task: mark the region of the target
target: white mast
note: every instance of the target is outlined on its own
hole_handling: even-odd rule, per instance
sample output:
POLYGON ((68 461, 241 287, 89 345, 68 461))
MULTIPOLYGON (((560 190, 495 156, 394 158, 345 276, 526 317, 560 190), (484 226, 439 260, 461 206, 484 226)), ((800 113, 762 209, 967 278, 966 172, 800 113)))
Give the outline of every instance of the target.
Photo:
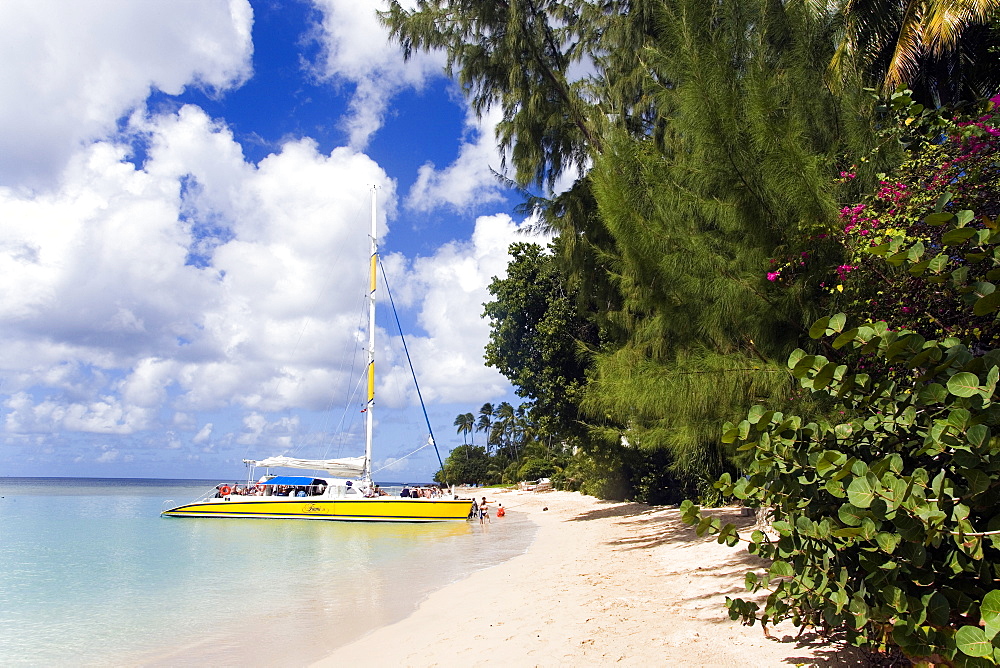
POLYGON ((373 185, 371 199, 370 265, 369 322, 368 321, 369 338, 367 354, 367 384, 368 388, 366 410, 366 442, 364 479, 371 480, 373 429, 373 414, 375 381, 374 372, 375 350, 375 301, 377 266, 377 214, 376 210, 377 186, 373 185))

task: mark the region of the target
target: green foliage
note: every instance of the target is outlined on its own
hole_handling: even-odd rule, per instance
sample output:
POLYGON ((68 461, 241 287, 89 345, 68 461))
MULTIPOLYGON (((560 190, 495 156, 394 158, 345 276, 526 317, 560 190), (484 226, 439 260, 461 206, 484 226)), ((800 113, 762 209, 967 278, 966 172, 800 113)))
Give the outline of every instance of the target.
POLYGON ((440 483, 449 482, 461 484, 471 483, 476 484, 492 482, 489 472, 490 458, 484 447, 472 445, 461 445, 452 450, 444 463, 444 469, 436 473, 434 480, 440 483))
POLYGON ((532 458, 525 461, 518 470, 518 476, 519 480, 531 481, 549 477, 557 472, 557 468, 550 460, 538 458, 532 458))
POLYGON ((478 423, 472 413, 460 414, 455 421, 459 433, 468 434, 473 428, 486 434, 486 446, 463 445, 454 449, 445 462, 444 474, 439 473, 435 479, 440 481, 509 484, 523 480, 549 476, 560 472, 570 459, 570 447, 533 421, 528 403, 515 407, 506 401, 496 405, 488 403, 480 407, 478 423))
MULTIPOLYGON (((810 335, 825 340, 834 359, 799 349, 791 354, 786 365, 801 387, 832 402, 835 419, 811 421, 756 405, 739 424, 725 424, 724 439, 754 457, 742 478, 723 475, 716 485, 722 493, 762 508, 773 508, 773 535, 756 530, 750 537, 750 552, 772 561, 767 574, 747 573, 747 589, 770 591, 763 606, 741 599, 726 600, 732 619, 768 624, 791 618, 796 624, 845 630, 851 642, 871 648, 895 646, 915 661, 968 665, 1000 664, 1000 592, 994 589, 1000 573, 1000 408, 996 400, 1000 369, 1000 351, 974 351, 956 337, 933 339, 908 329, 891 330, 883 321, 853 326, 842 313, 815 322, 810 335), (861 369, 857 360, 873 360, 872 369, 861 369)), ((949 246, 949 261, 960 268, 975 265, 986 279, 1000 235, 989 227, 962 233, 975 216, 959 213, 935 218, 949 246)), ((983 301, 993 290, 962 291, 972 272, 941 266, 940 277, 966 307, 996 318, 998 304, 983 301)), ((731 545, 740 539, 734 527, 700 515, 694 503, 683 504, 684 519, 731 545)), ((911 269, 925 261, 914 247, 890 249, 884 255, 911 269)))
POLYGON ((580 18, 587 3, 582 0, 542 0, 503 2, 488 0, 421 0, 413 10, 405 9, 395 0, 380 15, 409 59, 415 50, 443 50, 448 74, 454 74, 479 114, 494 106, 501 108, 503 117, 496 130, 501 148, 510 150, 518 184, 551 184, 567 166, 576 165, 583 172, 589 151, 599 141, 590 114, 592 105, 587 80, 572 80, 568 71, 586 56, 596 37, 594 21, 580 18))
POLYGON ((842 240, 848 253, 830 286, 837 307, 864 319, 885 322, 891 329, 908 328, 928 337, 956 336, 982 347, 1000 346, 1000 331, 988 311, 1000 296, 995 294, 994 283, 1000 274, 992 243, 1000 208, 1000 171, 997 160, 999 144, 995 107, 967 120, 951 118, 948 113, 923 110, 902 92, 891 100, 908 130, 911 152, 897 173, 882 180, 876 194, 856 206, 844 207, 842 240), (955 308, 956 302, 973 308, 955 308))
POLYGON ((471 412, 457 415, 453 424, 457 429, 457 433, 462 434, 464 440, 468 438, 468 435, 473 433, 475 426, 475 417, 471 412))
POLYGON ((663 134, 638 138, 624 131, 610 132, 590 174, 600 219, 615 244, 606 248, 620 299, 604 316, 623 335, 603 337, 610 344, 596 352, 582 408, 596 430, 615 429, 637 448, 669 450, 675 472, 711 480, 730 465, 718 425, 757 402, 796 402, 799 398, 782 362, 804 340, 808 323, 815 319, 828 266, 838 264, 841 248, 831 239, 821 240, 838 219, 838 197, 852 196, 874 181, 875 164, 891 164, 895 147, 876 148, 872 123, 874 100, 855 86, 834 97, 824 78, 834 42, 829 27, 814 23, 797 3, 677 0, 661 4, 655 14, 658 28, 643 56, 649 64, 644 90, 662 120, 663 134), (838 166, 861 155, 872 156, 859 180, 837 183, 838 166), (769 261, 779 257, 791 264, 778 281, 768 273, 769 261))
POLYGON ((630 486, 623 470, 622 460, 602 450, 589 454, 582 450, 577 452, 567 464, 562 473, 552 476, 554 487, 570 491, 576 491, 602 499, 621 500, 629 498, 630 486))
POLYGON ((490 338, 485 348, 486 365, 495 367, 514 384, 518 395, 532 399, 534 413, 546 431, 567 437, 580 430, 577 421, 579 394, 585 380, 586 362, 579 350, 580 344, 596 344, 596 331, 576 309, 575 296, 566 290, 564 278, 553 255, 545 253, 538 244, 516 243, 509 248, 511 257, 505 278, 493 280, 488 289, 494 300, 485 304, 484 315, 491 320, 490 338))
POLYGON ((907 85, 916 90, 918 98, 929 106, 954 105, 958 102, 991 95, 1000 84, 996 69, 997 20, 1000 3, 995 0, 968 2, 964 0, 937 0, 930 2, 891 0, 869 0, 864 2, 804 3, 815 11, 819 20, 828 20, 840 26, 837 51, 831 63, 831 76, 835 77, 853 65, 861 67, 869 78, 888 94, 901 85, 907 85))

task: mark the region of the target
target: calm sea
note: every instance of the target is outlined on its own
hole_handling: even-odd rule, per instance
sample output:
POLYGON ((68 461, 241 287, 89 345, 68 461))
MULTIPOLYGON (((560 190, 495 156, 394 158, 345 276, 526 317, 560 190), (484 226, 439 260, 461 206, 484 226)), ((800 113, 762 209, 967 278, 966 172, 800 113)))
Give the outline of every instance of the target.
MULTIPOLYGON (((429 592, 473 572, 525 552, 534 535, 533 525, 516 512, 481 528, 478 523, 376 524, 289 520, 245 520, 159 517, 167 502, 191 501, 218 481, 57 478, 0 478, 0 666, 108 665, 123 666, 303 666, 371 630, 404 618, 429 592)), ((460 612, 465 601, 456 601, 456 615, 460 612)))

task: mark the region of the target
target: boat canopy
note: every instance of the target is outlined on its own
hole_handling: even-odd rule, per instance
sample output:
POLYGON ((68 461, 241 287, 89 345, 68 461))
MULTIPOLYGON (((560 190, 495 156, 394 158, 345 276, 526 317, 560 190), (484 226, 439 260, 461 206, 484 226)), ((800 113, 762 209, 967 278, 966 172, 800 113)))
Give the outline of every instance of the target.
POLYGON ((309 486, 313 485, 326 484, 326 481, 319 479, 315 479, 311 477, 297 476, 278 476, 265 480, 258 484, 267 485, 309 486))
POLYGON ((364 473, 366 460, 365 456, 349 458, 320 460, 313 460, 299 459, 283 456, 276 456, 257 461, 253 460, 243 460, 248 464, 255 467, 277 467, 319 470, 325 471, 336 477, 360 477, 364 473))

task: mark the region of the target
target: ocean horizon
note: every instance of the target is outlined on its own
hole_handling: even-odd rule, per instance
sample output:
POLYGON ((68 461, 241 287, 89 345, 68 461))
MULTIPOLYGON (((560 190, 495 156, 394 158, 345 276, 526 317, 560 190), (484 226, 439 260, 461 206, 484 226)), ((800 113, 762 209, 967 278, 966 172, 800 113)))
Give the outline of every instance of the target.
POLYGON ((515 512, 490 525, 467 522, 416 524, 201 518, 163 518, 158 514, 171 503, 194 500, 220 480, 121 478, 24 478, 0 477, 0 666, 80 665, 307 665, 370 631, 406 617, 431 592, 470 573, 524 553, 533 538, 535 526, 515 512))

